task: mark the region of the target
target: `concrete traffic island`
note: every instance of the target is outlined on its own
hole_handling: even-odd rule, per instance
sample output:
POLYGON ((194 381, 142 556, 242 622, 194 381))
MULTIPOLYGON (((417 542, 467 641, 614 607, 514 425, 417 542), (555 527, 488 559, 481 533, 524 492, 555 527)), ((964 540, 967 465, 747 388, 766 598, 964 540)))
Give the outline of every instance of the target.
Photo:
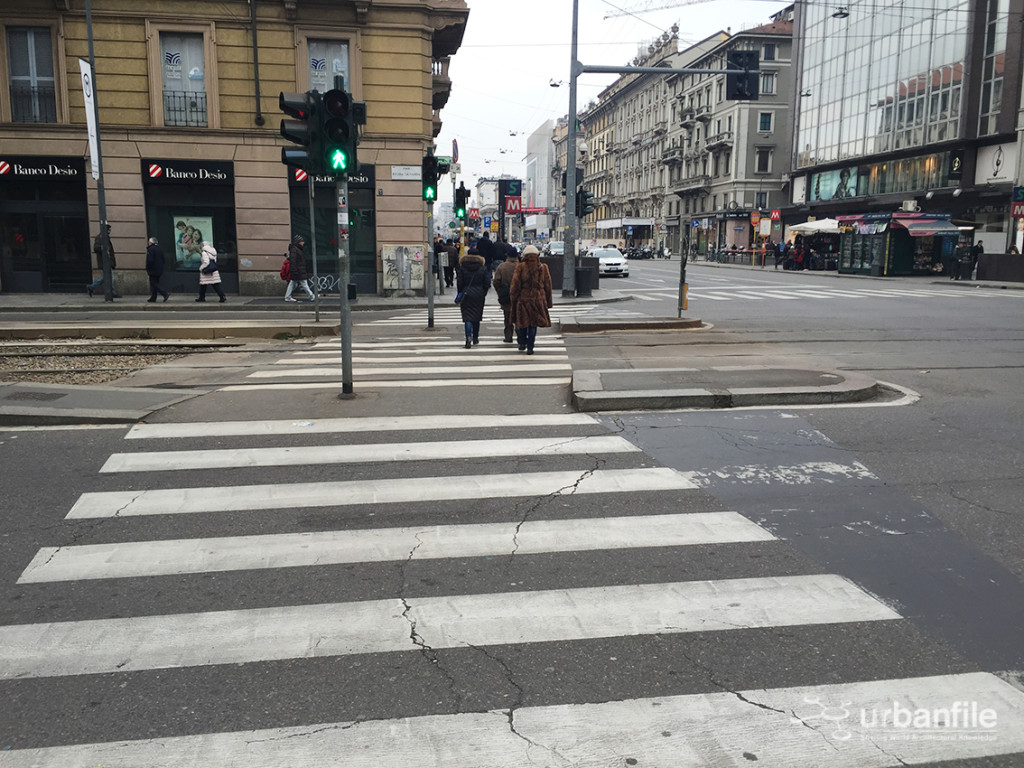
POLYGON ((705 368, 582 370, 573 373, 573 403, 579 411, 589 411, 700 408, 719 409, 749 406, 783 406, 846 403, 872 400, 881 394, 877 381, 861 374, 845 372, 748 366, 728 366, 705 368))
POLYGON ((558 323, 564 333, 584 333, 610 331, 661 330, 692 330, 706 327, 699 318, 668 318, 644 317, 632 318, 610 317, 605 318, 595 317, 586 317, 582 318, 563 318, 558 323))

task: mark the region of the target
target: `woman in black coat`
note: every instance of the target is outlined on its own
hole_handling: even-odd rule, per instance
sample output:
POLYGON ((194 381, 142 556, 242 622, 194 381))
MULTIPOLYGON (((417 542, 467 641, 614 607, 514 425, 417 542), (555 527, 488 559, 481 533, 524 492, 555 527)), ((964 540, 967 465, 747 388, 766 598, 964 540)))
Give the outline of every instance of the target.
POLYGON ((482 322, 485 297, 491 285, 491 279, 483 258, 474 247, 460 259, 456 285, 458 293, 462 297, 460 302, 461 316, 465 326, 466 341, 464 346, 468 349, 479 342, 480 323, 482 322))

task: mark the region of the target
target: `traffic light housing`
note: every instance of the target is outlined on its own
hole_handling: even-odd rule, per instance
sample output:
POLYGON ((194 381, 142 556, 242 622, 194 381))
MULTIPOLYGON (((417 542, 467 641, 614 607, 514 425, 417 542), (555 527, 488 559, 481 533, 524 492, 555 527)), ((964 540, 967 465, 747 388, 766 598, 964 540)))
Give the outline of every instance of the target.
POLYGON ((759 56, 757 51, 749 50, 731 50, 726 53, 726 68, 732 70, 743 70, 743 73, 726 74, 726 100, 757 100, 759 95, 759 56))
POLYGON ((577 218, 582 218, 594 212, 594 194, 583 188, 578 188, 576 195, 576 203, 575 210, 577 218))
POLYGON ((291 93, 281 92, 279 96, 279 107, 281 111, 296 119, 280 121, 280 133, 282 137, 304 148, 282 147, 282 162, 288 165, 295 166, 315 175, 321 172, 320 158, 321 154, 320 134, 321 94, 315 90, 304 93, 291 93))
POLYGON ((429 203, 437 202, 438 190, 438 164, 437 157, 433 155, 432 150, 428 150, 428 154, 423 157, 421 171, 423 200, 429 203))
POLYGON ((349 175, 358 172, 358 163, 356 149, 358 142, 358 129, 356 119, 356 104, 349 93, 336 87, 323 95, 321 112, 322 132, 321 156, 325 173, 336 175, 349 175))
POLYGON ((456 218, 465 221, 467 216, 467 208, 469 192, 465 187, 464 183, 460 183, 460 187, 455 190, 455 214, 456 218))

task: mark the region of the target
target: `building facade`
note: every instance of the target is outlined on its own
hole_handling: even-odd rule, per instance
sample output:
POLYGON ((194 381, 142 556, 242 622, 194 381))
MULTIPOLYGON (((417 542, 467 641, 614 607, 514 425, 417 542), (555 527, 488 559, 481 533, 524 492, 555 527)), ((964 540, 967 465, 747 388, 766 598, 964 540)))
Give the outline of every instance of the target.
MULTIPOLYGON (((333 178, 315 179, 282 164, 277 93, 332 89, 338 75, 369 113, 359 148, 360 173, 349 180, 351 272, 360 292, 385 291, 381 253, 386 244, 422 246, 427 239, 418 175, 420 159, 441 128, 439 113, 449 95, 448 60, 459 48, 469 12, 463 0, 397 0, 381 6, 368 0, 340 3, 317 0, 229 0, 219 3, 172 0, 155 5, 119 0, 94 0, 91 10, 107 218, 117 259, 117 289, 135 293, 147 291, 144 264, 147 235, 158 236, 170 263, 165 286, 189 292, 197 281, 196 244, 207 239, 218 249, 221 274, 228 290, 250 295, 278 293, 281 256, 293 231, 310 236, 312 209, 322 290, 337 290, 336 220, 333 178)), ((82 291, 93 273, 92 240, 99 228, 97 184, 92 177, 79 58, 88 60, 86 13, 81 0, 9 0, 0 26, 0 291, 82 291)))
POLYGON ((966 240, 982 241, 986 250, 999 253, 1021 238, 1010 211, 1012 189, 1018 181, 1022 160, 1017 131, 1021 99, 1024 34, 1019 21, 1024 10, 1021 0, 931 0, 878 12, 877 6, 856 0, 838 11, 832 7, 797 4, 795 37, 798 47, 791 205, 786 212, 788 220, 912 211, 950 214, 966 240))

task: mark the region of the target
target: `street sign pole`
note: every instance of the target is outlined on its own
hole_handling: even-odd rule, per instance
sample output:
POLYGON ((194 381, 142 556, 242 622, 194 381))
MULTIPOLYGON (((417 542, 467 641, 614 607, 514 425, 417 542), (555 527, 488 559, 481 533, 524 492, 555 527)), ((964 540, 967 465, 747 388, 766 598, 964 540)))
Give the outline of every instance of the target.
POLYGON ((313 174, 309 173, 307 176, 308 182, 308 199, 310 223, 310 233, 309 237, 311 244, 311 255, 313 267, 314 293, 314 300, 315 322, 319 323, 319 303, 320 291, 318 277, 315 216, 314 199, 315 198, 313 174))
POLYGON ((83 76, 83 88, 88 87, 87 99, 91 98, 92 120, 96 148, 95 155, 92 159, 94 163, 93 175, 97 182, 97 197, 99 220, 99 238, 101 245, 101 265, 104 283, 104 301, 113 302, 114 297, 109 236, 107 232, 107 217, 103 176, 99 118, 95 86, 95 63, 91 0, 86 0, 86 18, 88 38, 88 64, 89 82, 87 87, 83 76))
POLYGON ((563 297, 575 297, 575 267, 576 237, 575 194, 578 182, 576 171, 576 137, 577 79, 580 72, 580 64, 578 60, 578 0, 573 0, 572 9, 571 53, 569 91, 568 124, 566 170, 564 247, 562 293, 563 297))

